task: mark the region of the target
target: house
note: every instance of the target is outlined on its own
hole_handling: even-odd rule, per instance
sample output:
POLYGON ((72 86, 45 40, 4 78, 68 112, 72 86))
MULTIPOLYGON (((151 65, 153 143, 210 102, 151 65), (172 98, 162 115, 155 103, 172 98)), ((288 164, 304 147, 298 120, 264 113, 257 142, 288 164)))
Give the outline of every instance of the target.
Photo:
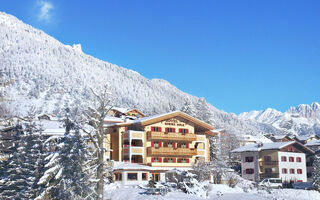
POLYGON ((273 141, 274 142, 282 142, 291 141, 295 140, 288 135, 272 135, 268 137, 270 138, 269 139, 273 141))
POLYGON ((294 140, 295 140, 303 144, 305 144, 314 140, 320 140, 320 137, 317 135, 312 135, 308 136, 294 136, 294 140))
POLYGON ((244 146, 248 144, 261 143, 269 143, 273 142, 273 141, 265 136, 261 136, 245 135, 241 135, 239 138, 239 140, 240 146, 244 146))
POLYGON ((231 152, 236 153, 240 153, 241 157, 242 177, 249 180, 255 181, 259 181, 265 178, 281 178, 285 182, 307 182, 306 154, 314 154, 314 152, 300 143, 295 141, 288 141, 286 142, 264 143, 254 144, 250 144, 236 149, 231 152))
POLYGON ((313 150, 313 151, 317 151, 320 150, 320 140, 312 140, 308 141, 305 145, 307 147, 313 150))
MULTIPOLYGON (((180 111, 139 118, 134 120, 128 120, 124 122, 109 124, 104 124, 108 135, 106 147, 113 150, 107 153, 107 157, 111 160, 118 162, 131 163, 135 163, 135 173, 137 173, 137 179, 139 180, 141 170, 145 170, 152 175, 155 181, 160 181, 163 172, 175 168, 191 168, 193 163, 201 161, 207 162, 210 160, 209 143, 209 137, 216 134, 212 131, 214 127, 202 121, 188 115, 180 111), (156 168, 159 172, 152 172, 156 168), (138 165, 142 166, 140 170, 138 165)), ((124 168, 121 170, 118 169, 114 172, 118 174, 121 171, 122 177, 129 172, 124 168)))
POLYGON ((119 118, 124 117, 122 116, 132 117, 133 119, 138 118, 145 117, 146 115, 138 110, 138 109, 123 108, 119 107, 111 107, 108 113, 109 116, 113 116, 119 118))

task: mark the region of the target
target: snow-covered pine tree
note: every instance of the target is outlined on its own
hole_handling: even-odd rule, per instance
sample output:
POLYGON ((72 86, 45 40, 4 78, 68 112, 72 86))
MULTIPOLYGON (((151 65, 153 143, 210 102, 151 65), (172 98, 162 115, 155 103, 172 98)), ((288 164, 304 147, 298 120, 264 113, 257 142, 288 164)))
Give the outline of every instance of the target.
POLYGON ((315 155, 315 158, 313 164, 313 176, 312 174, 313 181, 313 185, 312 185, 314 189, 319 190, 320 190, 320 155, 318 154, 319 155, 315 155))
POLYGON ((91 90, 95 98, 94 106, 88 108, 88 112, 85 112, 86 124, 93 128, 91 130, 83 127, 83 131, 88 135, 90 143, 92 144, 94 149, 93 154, 94 156, 90 164, 95 171, 95 177, 92 178, 96 181, 96 190, 95 190, 99 200, 103 200, 104 192, 104 186, 107 181, 110 180, 112 169, 105 156, 107 151, 111 150, 106 148, 106 144, 111 142, 107 140, 107 132, 104 126, 104 120, 112 106, 110 105, 112 101, 110 97, 111 95, 108 85, 104 85, 98 92, 91 90))
POLYGON ((199 98, 196 105, 196 110, 198 111, 197 116, 200 119, 205 122, 209 124, 214 125, 214 121, 212 112, 207 103, 205 99, 206 98, 199 98))
POLYGON ((184 99, 184 104, 181 109, 181 111, 193 117, 197 117, 196 109, 195 108, 192 102, 188 96, 184 99))
POLYGON ((14 133, 12 138, 13 146, 11 147, 12 151, 12 154, 5 163, 4 161, 5 167, 1 169, 2 173, 2 178, 3 184, 0 190, 0 199, 34 199, 39 191, 39 186, 38 188, 37 182, 41 176, 43 168, 43 139, 41 133, 37 130, 35 125, 32 120, 34 116, 29 116, 26 122, 21 125, 23 126, 18 125, 14 133))
POLYGON ((79 127, 77 123, 69 118, 70 111, 67 107, 64 120, 63 121, 66 129, 63 137, 58 139, 55 152, 49 154, 46 160, 50 160, 46 165, 46 171, 37 184, 42 186, 42 193, 35 199, 39 200, 44 199, 68 199, 72 200, 85 199, 94 199, 95 197, 94 193, 90 190, 89 174, 86 169, 85 163, 88 159, 89 154, 87 150, 87 143, 84 137, 81 136, 79 127))

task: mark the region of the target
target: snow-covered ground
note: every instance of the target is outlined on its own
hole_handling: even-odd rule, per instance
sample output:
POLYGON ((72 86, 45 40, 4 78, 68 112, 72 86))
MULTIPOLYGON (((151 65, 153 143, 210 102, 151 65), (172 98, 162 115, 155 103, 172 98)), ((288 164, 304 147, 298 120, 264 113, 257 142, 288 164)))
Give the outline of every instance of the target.
MULTIPOLYGON (((231 188, 226 185, 209 184, 207 199, 224 200, 320 200, 320 193, 315 191, 300 190, 292 189, 272 189, 269 194, 266 190, 258 191, 255 189, 246 192, 240 187, 231 188)), ((195 195, 187 194, 177 190, 177 191, 170 192, 164 196, 160 196, 148 195, 144 194, 145 190, 140 188, 136 185, 129 185, 110 184, 106 189, 105 196, 105 200, 135 200, 139 199, 148 200, 154 199, 165 200, 177 200, 182 199, 191 200, 198 200, 205 199, 195 195)))

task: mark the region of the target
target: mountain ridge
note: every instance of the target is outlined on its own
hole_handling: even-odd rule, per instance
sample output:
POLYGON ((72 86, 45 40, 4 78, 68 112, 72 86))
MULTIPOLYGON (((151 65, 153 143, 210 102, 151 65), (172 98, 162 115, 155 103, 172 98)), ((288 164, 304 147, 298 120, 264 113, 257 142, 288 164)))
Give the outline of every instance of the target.
POLYGON ((289 134, 297 135, 305 135, 320 134, 320 105, 318 102, 314 102, 310 105, 306 104, 301 104, 294 107, 290 107, 287 111, 281 112, 275 109, 270 108, 263 110, 258 111, 256 110, 248 112, 240 113, 239 117, 246 120, 254 121, 260 123, 266 123, 271 125, 278 129, 283 131, 289 134))
POLYGON ((75 46, 65 45, 42 31, 24 23, 15 17, 6 13, 0 12, 0 66, 3 66, 2 76, 6 79, 14 80, 10 87, 6 87, 1 94, 11 101, 6 102, 12 111, 19 111, 21 115, 26 114, 29 108, 34 107, 41 113, 59 113, 64 104, 69 104, 84 107, 88 105, 92 99, 90 88, 98 88, 104 85, 108 82, 114 98, 115 105, 125 107, 134 107, 149 115, 161 113, 181 109, 184 105, 187 97, 189 98, 198 115, 201 120, 214 122, 214 127, 226 129, 230 133, 240 135, 244 134, 259 135, 268 133, 281 134, 285 131, 272 125, 240 117, 232 113, 227 113, 209 104, 202 98, 196 97, 182 91, 167 81, 162 79, 147 79, 134 70, 124 68, 120 66, 98 59, 86 54, 81 51, 81 46, 75 46), (202 115, 203 112, 208 112, 210 115, 202 115))

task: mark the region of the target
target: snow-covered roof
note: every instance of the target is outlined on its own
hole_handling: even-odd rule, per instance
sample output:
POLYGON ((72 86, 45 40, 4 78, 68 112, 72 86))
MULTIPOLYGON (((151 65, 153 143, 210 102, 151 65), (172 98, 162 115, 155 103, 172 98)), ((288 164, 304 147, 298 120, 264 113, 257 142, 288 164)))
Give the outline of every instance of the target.
POLYGON ((38 122, 37 120, 37 125, 40 126, 43 131, 42 133, 45 135, 64 135, 65 131, 65 128, 63 127, 63 123, 59 121, 55 120, 39 120, 38 122))
POLYGON ((111 116, 107 116, 103 119, 106 121, 111 122, 116 122, 121 123, 119 122, 124 122, 124 119, 122 118, 111 116))
POLYGON ((279 140, 284 138, 288 135, 276 135, 272 137, 275 138, 277 140, 279 140))
POLYGON ((114 110, 115 110, 121 113, 126 113, 132 110, 134 110, 129 108, 115 107, 110 108, 114 110))
MULTIPOLYGON (((113 169, 116 170, 145 170, 152 171, 157 170, 155 171, 161 170, 166 171, 176 169, 176 167, 153 167, 151 166, 134 163, 126 162, 120 162, 114 161, 113 164, 113 169)), ((192 168, 190 167, 181 167, 180 170, 189 170, 192 168)))
POLYGON ((294 141, 290 141, 288 142, 280 142, 268 143, 256 144, 249 144, 238 148, 232 151, 233 153, 246 152, 256 152, 264 150, 279 149, 283 148, 284 147, 292 144, 296 142, 294 141))
POLYGON ((320 146, 320 140, 312 140, 308 142, 304 145, 307 146, 320 146))
POLYGON ((303 141, 307 140, 310 136, 302 135, 304 136, 296 136, 297 139, 301 141, 303 141))
POLYGON ((133 124, 140 124, 144 125, 150 122, 153 122, 159 119, 160 120, 166 120, 164 119, 169 118, 167 119, 178 116, 183 117, 189 120, 193 121, 193 122, 201 127, 205 127, 208 130, 212 130, 214 127, 200 120, 186 114, 178 110, 176 111, 171 111, 173 112, 159 114, 147 117, 145 117, 133 120, 125 120, 125 122, 121 123, 115 123, 107 125, 105 125, 105 127, 116 126, 125 126, 133 124))
POLYGON ((259 136, 247 135, 243 135, 239 137, 239 140, 243 142, 254 142, 259 143, 257 142, 264 143, 272 143, 273 141, 268 138, 264 136, 259 136))

